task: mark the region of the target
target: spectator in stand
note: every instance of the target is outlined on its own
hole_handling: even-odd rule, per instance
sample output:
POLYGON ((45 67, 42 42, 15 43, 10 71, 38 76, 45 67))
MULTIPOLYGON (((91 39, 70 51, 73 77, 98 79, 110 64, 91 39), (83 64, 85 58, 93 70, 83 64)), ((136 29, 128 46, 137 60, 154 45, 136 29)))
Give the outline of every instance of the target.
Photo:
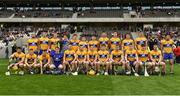
POLYGON ((156 45, 158 45, 158 40, 153 36, 154 37, 150 37, 149 41, 148 39, 148 44, 150 48, 150 50, 153 50, 153 46, 156 45))
POLYGON ((178 46, 173 50, 176 57, 175 62, 176 60, 176 63, 180 64, 180 46, 178 46))

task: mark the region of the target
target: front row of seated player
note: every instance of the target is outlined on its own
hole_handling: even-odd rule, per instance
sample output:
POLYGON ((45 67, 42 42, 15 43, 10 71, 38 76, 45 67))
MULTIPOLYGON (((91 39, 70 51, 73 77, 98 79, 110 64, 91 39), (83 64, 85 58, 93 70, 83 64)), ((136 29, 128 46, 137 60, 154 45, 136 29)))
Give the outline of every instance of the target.
POLYGON ((153 49, 150 53, 147 49, 145 45, 142 45, 142 49, 140 50, 136 50, 135 51, 134 46, 131 45, 129 49, 124 52, 120 50, 119 46, 117 46, 114 50, 110 52, 106 49, 106 45, 102 45, 99 51, 93 50, 93 47, 90 47, 88 51, 84 51, 82 46, 81 46, 77 52, 73 51, 72 47, 69 47, 64 53, 60 53, 60 49, 56 47, 55 51, 51 51, 50 53, 44 50, 42 54, 38 56, 34 54, 33 50, 30 50, 28 54, 25 55, 21 50, 19 47, 16 52, 10 56, 10 60, 11 64, 8 67, 8 71, 13 73, 12 70, 15 73, 24 74, 25 70, 26 71, 32 74, 37 73, 51 73, 62 74, 66 73, 67 74, 71 73, 73 75, 77 75, 81 72, 85 74, 88 74, 93 71, 97 75, 102 74, 106 75, 111 74, 118 74, 122 73, 127 74, 135 73, 139 74, 145 71, 143 71, 144 66, 146 66, 149 74, 152 74, 158 70, 160 66, 162 66, 161 75, 165 75, 166 71, 166 65, 162 60, 162 56, 161 51, 158 50, 158 46, 156 44, 154 47, 154 51, 153 49), (121 71, 119 71, 119 66, 122 66, 121 71))
POLYGON ((60 53, 60 49, 57 47, 53 52, 52 50, 49 54, 47 51, 43 51, 41 55, 37 56, 34 52, 33 50, 29 50, 29 53, 25 55, 21 50, 21 48, 17 48, 17 52, 16 52, 10 56, 10 60, 9 61, 10 65, 8 67, 8 72, 5 73, 8 75, 10 75, 10 73, 18 74, 18 73, 22 75, 23 75, 25 71, 30 73, 32 74, 36 73, 40 73, 43 74, 45 72, 50 73, 50 71, 57 71, 55 72, 59 71, 59 73, 62 73, 63 67, 61 62, 63 57, 63 55, 64 54, 60 53))

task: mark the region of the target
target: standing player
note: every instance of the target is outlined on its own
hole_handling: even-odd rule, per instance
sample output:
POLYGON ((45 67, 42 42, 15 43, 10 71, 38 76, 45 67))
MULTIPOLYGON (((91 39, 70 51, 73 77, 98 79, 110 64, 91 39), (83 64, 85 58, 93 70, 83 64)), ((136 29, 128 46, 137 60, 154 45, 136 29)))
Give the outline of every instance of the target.
POLYGON ((79 43, 79 47, 82 47, 84 51, 88 51, 88 43, 85 37, 82 37, 79 43))
POLYGON ((174 73, 174 69, 173 56, 173 47, 172 47, 174 43, 175 42, 171 39, 170 35, 166 35, 165 40, 164 38, 161 42, 161 47, 164 59, 165 62, 169 60, 170 66, 170 73, 173 74, 174 73))
POLYGON ((77 36, 76 34, 74 35, 73 36, 71 40, 70 39, 70 44, 72 48, 73 51, 74 49, 75 53, 78 49, 80 47, 78 46, 80 41, 77 36))
POLYGON ((99 45, 99 43, 97 39, 96 40, 96 36, 92 36, 91 39, 88 44, 89 45, 88 48, 89 50, 91 46, 93 49, 93 50, 98 51, 99 45))
POLYGON ((61 48, 57 47, 56 46, 55 51, 51 51, 51 57, 52 65, 50 67, 51 70, 58 72, 58 74, 61 74, 63 71, 62 58, 63 60, 63 53, 60 53, 60 49, 61 48))
POLYGON ((47 32, 43 32, 42 36, 43 37, 39 38, 39 46, 40 50, 44 51, 48 51, 49 47, 49 38, 47 36, 47 32))
MULTIPOLYGON (((97 75, 99 75, 100 68, 102 65, 103 69, 104 69, 105 66, 105 69, 104 75, 108 75, 108 71, 110 63, 109 60, 110 56, 109 55, 109 51, 107 51, 107 45, 103 44, 102 46, 101 44, 100 50, 98 52, 98 58, 97 71, 97 75)), ((104 70, 103 70, 103 71, 104 71, 104 70)))
POLYGON ((24 63, 25 55, 22 51, 20 47, 19 47, 15 50, 17 51, 10 56, 10 61, 8 62, 12 63, 8 66, 8 74, 10 74, 9 70, 10 72, 10 68, 11 69, 15 71, 17 71, 18 68, 20 70, 18 70, 20 75, 21 73, 23 76, 24 72, 24 63))
POLYGON ((55 50, 56 47, 60 47, 59 48, 61 47, 57 44, 61 41, 60 40, 58 37, 57 33, 54 33, 52 38, 50 39, 49 40, 49 45, 51 50, 55 50))
POLYGON ((120 37, 119 39, 118 34, 119 33, 115 32, 112 34, 113 36, 110 40, 110 49, 112 50, 116 49, 116 46, 120 46, 121 42, 120 37))
MULTIPOLYGON (((149 58, 149 52, 146 47, 146 45, 141 45, 141 50, 139 50, 137 51, 138 55, 138 58, 139 62, 137 64, 136 69, 137 67, 138 72, 140 72, 140 69, 144 68, 143 67, 143 66, 147 66, 147 68, 149 71, 150 72, 154 71, 153 70, 153 65, 148 61, 150 61, 149 58)), ((144 74, 145 74, 145 73, 144 72, 144 74)))
POLYGON ((27 42, 28 44, 27 43, 28 50, 31 50, 31 48, 34 52, 37 51, 38 47, 38 39, 36 37, 35 33, 32 33, 31 36, 30 40, 29 38, 27 42))
POLYGON ((162 66, 162 69, 161 74, 164 75, 165 75, 166 71, 166 65, 163 61, 162 63, 162 55, 161 51, 158 50, 158 46, 156 44, 155 46, 154 44, 153 49, 150 53, 150 57, 152 64, 154 67, 153 69, 155 69, 155 66, 162 66))
MULTIPOLYGON (((125 60, 127 64, 127 68, 130 72, 132 67, 133 68, 135 67, 136 74, 138 71, 138 65, 137 67, 138 62, 138 58, 137 51, 135 50, 133 45, 129 45, 129 48, 126 50, 125 55, 125 60)), ((134 70, 135 69, 133 69, 133 70, 134 70)))
MULTIPOLYGON (((78 72, 80 67, 81 69, 83 66, 83 68, 88 64, 87 59, 87 52, 88 51, 84 50, 84 47, 80 46, 78 51, 76 53, 77 69, 78 72)), ((87 69, 86 68, 85 73, 87 73, 87 69)))
POLYGON ((108 38, 106 33, 102 33, 100 38, 99 39, 100 47, 102 46, 100 45, 105 45, 108 50, 109 44, 109 38, 108 38))
POLYGON ((48 55, 47 51, 44 50, 42 54, 42 55, 39 56, 40 70, 41 70, 40 72, 42 75, 44 70, 45 71, 47 72, 50 68, 51 59, 49 53, 48 55))
POLYGON ((34 74, 34 72, 33 68, 35 68, 37 61, 37 56, 32 49, 28 51, 30 52, 27 54, 26 55, 25 61, 25 65, 28 69, 28 71, 32 74, 34 74))
POLYGON ((140 46, 145 45, 147 49, 147 40, 145 36, 144 37, 143 33, 139 33, 139 37, 135 39, 135 45, 137 50, 141 50, 142 47, 140 46))
POLYGON ((131 39, 130 34, 126 34, 126 36, 124 40, 122 42, 122 50, 124 51, 129 50, 131 45, 134 47, 134 41, 135 40, 131 39))
MULTIPOLYGON (((110 74, 112 71, 111 70, 114 69, 116 70, 112 70, 114 71, 117 71, 117 69, 115 69, 117 66, 122 66, 124 73, 125 71, 125 66, 127 65, 125 65, 123 52, 119 49, 119 46, 114 47, 116 48, 111 52, 110 58, 111 62, 110 66, 110 74)), ((130 74, 130 73, 129 72, 129 74, 130 74)))
POLYGON ((96 50, 95 51, 93 46, 92 46, 88 48, 90 49, 89 50, 87 55, 87 59, 88 63, 87 63, 86 68, 89 72, 90 69, 92 69, 96 70, 97 60, 97 54, 98 54, 96 50))
POLYGON ((76 59, 75 52, 72 48, 70 44, 68 47, 68 48, 64 53, 63 60, 63 64, 64 72, 67 72, 70 68, 71 73, 73 71, 77 71, 75 69, 77 63, 75 61, 76 59), (67 67, 68 67, 68 68, 67 69, 67 67))

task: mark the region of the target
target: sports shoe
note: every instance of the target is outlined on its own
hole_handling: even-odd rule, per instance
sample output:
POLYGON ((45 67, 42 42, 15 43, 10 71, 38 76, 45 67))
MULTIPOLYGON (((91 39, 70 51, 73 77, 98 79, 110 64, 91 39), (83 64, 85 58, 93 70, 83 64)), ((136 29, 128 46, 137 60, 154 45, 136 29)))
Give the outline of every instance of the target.
POLYGON ((5 73, 6 76, 10 76, 10 72, 9 71, 5 73))
POLYGON ((24 71, 19 71, 19 75, 24 75, 24 71))
POLYGON ((131 71, 127 71, 126 74, 126 75, 130 75, 131 73, 131 71))
POLYGON ((30 74, 34 75, 33 74, 35 73, 31 71, 30 74))
POLYGON ((137 78, 139 75, 140 74, 134 73, 134 74, 137 78))
POLYGON ((174 75, 174 72, 170 72, 171 75, 174 75))
POLYGON ((108 75, 108 72, 105 72, 104 75, 108 75))
POLYGON ((96 74, 97 76, 101 74, 99 73, 96 74))
POLYGON ((78 75, 78 72, 74 72, 74 73, 71 74, 73 75, 78 75))

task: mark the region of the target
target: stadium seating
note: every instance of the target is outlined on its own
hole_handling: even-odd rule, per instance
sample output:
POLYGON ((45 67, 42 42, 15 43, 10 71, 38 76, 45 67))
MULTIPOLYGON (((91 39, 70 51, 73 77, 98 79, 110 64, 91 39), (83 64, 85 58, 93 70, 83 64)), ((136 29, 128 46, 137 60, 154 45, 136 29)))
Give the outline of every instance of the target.
POLYGON ((109 10, 88 10, 82 11, 80 15, 79 14, 79 18, 91 18, 96 17, 97 18, 110 17, 119 17, 119 18, 123 16, 123 11, 119 10, 111 10, 107 9, 109 10))
POLYGON ((7 10, 1 10, 0 13, 0 18, 5 18, 9 17, 13 14, 15 15, 12 17, 17 18, 33 18, 44 17, 59 18, 71 18, 73 13, 72 11, 64 10, 38 10, 34 11, 30 10, 19 11, 7 10))

